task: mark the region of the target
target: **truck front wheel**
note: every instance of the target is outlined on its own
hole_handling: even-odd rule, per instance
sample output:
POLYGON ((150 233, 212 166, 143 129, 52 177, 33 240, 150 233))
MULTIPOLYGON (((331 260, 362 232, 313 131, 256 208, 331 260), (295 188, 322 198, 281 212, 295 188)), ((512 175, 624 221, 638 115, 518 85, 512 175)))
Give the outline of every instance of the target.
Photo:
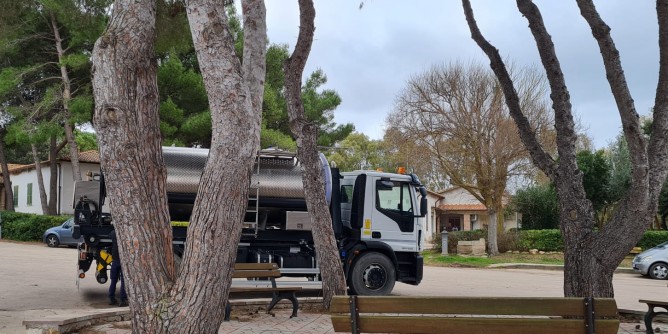
POLYGON ((396 279, 396 273, 395 268, 391 260, 386 256, 380 253, 374 252, 369 252, 364 254, 356 261, 352 269, 349 284, 352 293, 358 295, 380 296, 389 295, 393 289, 396 279))

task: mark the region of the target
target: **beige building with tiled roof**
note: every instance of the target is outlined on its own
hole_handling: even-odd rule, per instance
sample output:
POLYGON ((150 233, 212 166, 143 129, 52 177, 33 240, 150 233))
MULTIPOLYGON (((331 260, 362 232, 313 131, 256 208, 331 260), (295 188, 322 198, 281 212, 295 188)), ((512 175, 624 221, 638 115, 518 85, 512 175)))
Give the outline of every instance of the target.
MULTIPOLYGON (((10 177, 14 193, 14 203, 15 211, 20 212, 29 213, 42 214, 42 207, 40 203, 40 197, 35 164, 24 165, 14 164, 9 164, 10 177)), ((57 213, 65 215, 69 214, 73 214, 73 200, 74 182, 71 162, 69 157, 64 157, 57 160, 56 190, 57 202, 57 213)), ((80 152, 79 160, 81 173, 84 177, 87 172, 99 173, 100 169, 99 160, 99 153, 95 151, 80 152)), ((51 174, 48 160, 41 163, 42 174, 47 195, 47 202, 50 192, 50 188, 51 174)), ((0 191, 0 203, 3 210, 5 206, 6 200, 4 191, 0 191)), ((5 186, 2 182, 0 177, 0 185, 5 186)))
MULTIPOLYGON (((434 232, 439 232, 443 230, 452 231, 464 231, 482 229, 488 224, 489 220, 487 212, 487 207, 467 191, 459 187, 454 187, 443 191, 433 193, 439 195, 440 199, 434 202, 434 206, 432 207, 433 221, 428 220, 428 224, 433 225, 434 232)), ((505 230, 518 227, 518 214, 512 214, 508 217, 505 217, 503 226, 505 230)), ((498 213, 503 215, 504 213, 498 213)))

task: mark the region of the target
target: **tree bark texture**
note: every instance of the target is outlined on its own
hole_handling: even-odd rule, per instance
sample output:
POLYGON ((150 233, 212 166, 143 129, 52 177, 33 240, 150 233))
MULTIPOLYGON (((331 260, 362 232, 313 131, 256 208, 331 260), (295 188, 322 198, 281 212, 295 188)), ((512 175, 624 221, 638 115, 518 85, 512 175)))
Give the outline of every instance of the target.
POLYGON ((543 150, 532 145, 535 135, 525 127, 520 126, 522 119, 521 111, 514 101, 517 97, 498 50, 484 39, 477 26, 468 0, 463 0, 465 12, 473 38, 489 57, 493 69, 504 86, 504 93, 525 144, 531 153, 534 163, 546 173, 556 186, 558 198, 560 227, 564 240, 565 252, 564 295, 572 296, 613 297, 614 293, 612 282, 613 272, 652 221, 657 208, 657 199, 668 170, 668 142, 666 132, 668 124, 668 89, 667 84, 668 68, 666 39, 668 10, 665 0, 656 1, 660 26, 659 36, 661 57, 660 72, 667 75, 660 76, 654 113, 654 130, 648 144, 642 134, 635 107, 627 86, 619 58, 619 54, 609 33, 610 29, 599 16, 592 2, 588 0, 577 0, 583 16, 590 26, 601 51, 608 79, 619 110, 632 161, 632 183, 611 220, 598 231, 594 229, 596 222, 595 213, 590 201, 586 197, 582 183, 582 172, 578 169, 575 154, 575 133, 569 95, 551 38, 545 27, 539 9, 529 0, 517 0, 518 9, 527 18, 551 87, 557 134, 559 161, 546 157, 543 150))
POLYGON ((35 144, 31 144, 31 150, 35 166, 35 170, 36 170, 39 193, 40 202, 43 214, 48 214, 48 208, 47 197, 43 178, 41 166, 41 162, 38 155, 37 149, 35 144))
POLYGON ((321 166, 316 143, 318 126, 306 118, 303 103, 301 97, 301 80, 303 72, 311 47, 315 28, 314 24, 315 10, 312 0, 299 0, 300 14, 300 31, 295 49, 284 65, 286 96, 291 131, 296 138, 298 150, 297 156, 303 168, 303 182, 307 206, 311 215, 312 231, 316 249, 317 260, 321 269, 324 307, 328 309, 333 295, 345 295, 346 291, 345 276, 341 265, 324 190, 324 181, 321 170, 329 166, 321 166))
POLYGON ((498 226, 497 211, 492 207, 488 207, 487 213, 488 215, 488 227, 487 248, 489 256, 495 256, 499 254, 497 237, 498 231, 498 226))
POLYGON ((64 63, 64 51, 62 45, 62 40, 54 13, 51 13, 50 16, 52 28, 54 35, 55 43, 60 66, 62 85, 62 94, 63 114, 65 135, 70 147, 70 160, 72 165, 73 179, 81 182, 82 178, 80 169, 78 149, 77 144, 74 138, 73 128, 70 122, 71 114, 69 109, 69 105, 71 98, 71 85, 66 65, 64 63))
POLYGON ((231 269, 236 258, 236 251, 241 234, 242 224, 245 212, 252 169, 259 145, 262 97, 265 72, 258 59, 264 62, 266 37, 264 1, 243 1, 245 36, 245 52, 251 52, 252 56, 245 57, 243 69, 235 53, 233 38, 228 29, 228 20, 224 8, 219 2, 211 0, 193 0, 186 3, 188 17, 194 44, 209 100, 212 117, 212 141, 207 164, 202 176, 188 231, 187 242, 179 276, 174 289, 174 299, 187 301, 189 307, 175 310, 170 331, 177 333, 217 333, 222 320, 231 282, 231 269))
POLYGON ((173 317, 200 318, 188 312, 187 308, 192 301, 185 298, 174 298, 175 292, 173 285, 176 276, 172 248, 172 230, 170 225, 165 187, 166 175, 161 148, 158 110, 159 102, 153 46, 156 5, 154 1, 119 0, 114 3, 113 11, 107 28, 95 44, 92 56, 93 64, 93 87, 95 102, 94 126, 97 132, 100 151, 101 168, 105 176, 108 199, 113 209, 113 216, 132 314, 133 333, 168 333, 173 317))
POLYGON ((10 175, 9 168, 6 160, 4 138, 6 133, 6 129, 2 128, 0 131, 0 165, 2 169, 2 174, 3 186, 5 194, 5 210, 13 212, 14 211, 13 192, 10 175))
POLYGON ((49 183, 48 208, 48 215, 55 215, 59 214, 58 209, 58 165, 57 161, 58 149, 57 141, 55 136, 51 136, 50 140, 49 151, 50 182, 49 183))
POLYGON ((96 101, 95 125, 99 136, 102 167, 105 174, 123 261, 128 283, 134 333, 217 333, 223 316, 231 279, 231 268, 234 263, 248 196, 251 169, 258 149, 263 88, 264 66, 258 66, 258 57, 264 64, 266 37, 264 2, 257 0, 244 1, 244 23, 252 27, 245 30, 248 50, 254 53, 243 69, 234 51, 234 41, 227 27, 228 20, 221 2, 210 0, 187 1, 186 5, 194 43, 208 95, 212 117, 213 135, 208 161, 202 176, 189 228, 185 253, 177 276, 175 271, 165 187, 165 171, 160 144, 156 66, 153 56, 155 2, 117 1, 108 28, 95 45, 93 82, 96 101))

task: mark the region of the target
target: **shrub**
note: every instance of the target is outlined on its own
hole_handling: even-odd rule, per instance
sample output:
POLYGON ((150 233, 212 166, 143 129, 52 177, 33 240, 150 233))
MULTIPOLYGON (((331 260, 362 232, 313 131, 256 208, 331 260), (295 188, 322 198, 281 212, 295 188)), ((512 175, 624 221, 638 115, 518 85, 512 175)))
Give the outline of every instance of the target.
POLYGON ((508 251, 517 250, 520 239, 520 232, 516 229, 512 229, 509 231, 503 231, 497 235, 497 241, 498 249, 500 253, 504 253, 508 251))
MULTIPOLYGON (((531 249, 537 249, 543 251, 557 251, 561 252, 564 250, 563 241, 560 231, 556 229, 546 230, 523 230, 511 229, 513 230, 501 232, 497 236, 497 241, 499 252, 503 253, 514 250, 521 251, 527 251, 531 249)), ((474 230, 472 231, 460 231, 448 233, 448 252, 455 255, 457 251, 457 243, 461 240, 466 241, 477 240, 481 238, 487 238, 487 230, 474 230)), ((636 246, 646 250, 664 242, 668 242, 668 231, 655 231, 651 230, 645 232, 643 236, 636 246)), ((440 252, 442 248, 441 232, 433 234, 434 248, 440 252)))
POLYGON ((51 227, 59 225, 69 218, 69 216, 51 216, 30 214, 4 211, 0 213, 0 225, 2 228, 2 238, 5 239, 20 241, 41 241, 45 230, 51 227))
POLYGON ((641 239, 636 246, 642 248, 642 250, 646 250, 650 248, 654 247, 661 243, 668 241, 668 231, 646 231, 641 239))
POLYGON ((524 230, 520 232, 519 239, 517 246, 519 251, 527 251, 531 249, 536 249, 544 251, 563 251, 563 240, 559 230, 524 230))
POLYGON ((438 233, 433 233, 432 238, 433 250, 437 250, 439 252, 443 251, 442 250, 442 236, 440 232, 438 233))

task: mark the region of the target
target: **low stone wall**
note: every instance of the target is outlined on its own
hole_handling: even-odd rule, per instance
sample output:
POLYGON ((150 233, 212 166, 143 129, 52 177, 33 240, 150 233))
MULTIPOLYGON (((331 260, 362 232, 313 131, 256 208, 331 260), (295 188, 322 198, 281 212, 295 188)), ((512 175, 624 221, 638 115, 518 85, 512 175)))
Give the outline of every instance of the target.
MULTIPOLYGON (((76 314, 46 317, 38 320, 26 320, 22 323, 27 329, 26 333, 31 334, 58 334, 77 333, 84 329, 99 325, 122 322, 131 320, 131 315, 129 309, 127 308, 90 310, 81 311, 76 314)), ((249 321, 259 312, 265 312, 270 299, 234 299, 229 301, 232 307, 232 314, 231 318, 242 322, 249 321)), ((317 313, 324 312, 321 297, 305 297, 299 299, 299 307, 301 311, 313 312, 317 313)), ((278 303, 274 309, 292 309, 292 303, 286 300, 283 300, 278 303)))
POLYGON ((486 254, 486 250, 485 239, 481 237, 481 239, 473 241, 459 241, 457 244, 457 253, 460 255, 482 255, 486 254))
POLYGON ((76 316, 59 316, 47 317, 37 320, 26 320, 22 323, 26 328, 28 334, 58 334, 73 333, 85 328, 105 323, 126 321, 131 319, 130 312, 127 308, 111 311, 101 310, 83 311, 76 316))

